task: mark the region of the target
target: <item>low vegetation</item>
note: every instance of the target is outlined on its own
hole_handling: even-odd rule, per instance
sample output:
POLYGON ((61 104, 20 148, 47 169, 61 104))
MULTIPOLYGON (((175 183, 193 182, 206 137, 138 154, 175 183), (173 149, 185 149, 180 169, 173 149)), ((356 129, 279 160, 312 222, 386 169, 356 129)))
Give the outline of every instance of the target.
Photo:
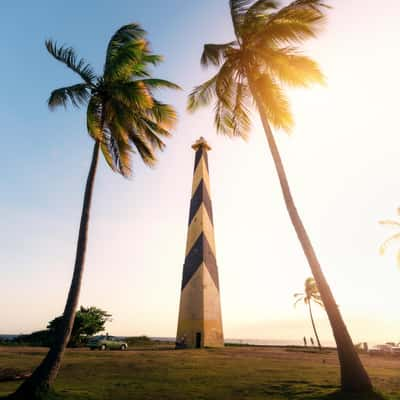
MULTIPOLYGON (((77 312, 75 317, 70 339, 68 343, 68 347, 82 347, 86 346, 87 340, 92 336, 105 330, 105 324, 107 321, 111 321, 111 315, 106 311, 96 307, 86 307, 81 306, 77 312)), ((54 343, 57 329, 62 322, 62 315, 49 322, 46 329, 27 334, 20 335, 11 338, 0 340, 0 345, 29 346, 49 347, 54 343)))
MULTIPOLYGON (((89 351, 85 349, 69 349, 55 385, 56 399, 63 400, 144 400, 157 399, 183 400, 192 399, 212 400, 216 399, 225 400, 318 400, 350 400, 373 399, 400 400, 400 382, 398 378, 400 359, 361 355, 363 362, 372 378, 374 386, 385 395, 345 395, 337 392, 340 385, 337 356, 336 351, 312 352, 302 349, 287 351, 281 348, 249 347, 242 346, 222 349, 211 349, 176 351, 149 347, 152 351, 132 348, 128 351, 89 351)), ((45 355, 46 349, 21 347, 0 347, 0 370, 7 367, 22 371, 32 370, 45 355)), ((1 382, 0 387, 0 397, 12 392, 17 386, 19 382, 1 382)))

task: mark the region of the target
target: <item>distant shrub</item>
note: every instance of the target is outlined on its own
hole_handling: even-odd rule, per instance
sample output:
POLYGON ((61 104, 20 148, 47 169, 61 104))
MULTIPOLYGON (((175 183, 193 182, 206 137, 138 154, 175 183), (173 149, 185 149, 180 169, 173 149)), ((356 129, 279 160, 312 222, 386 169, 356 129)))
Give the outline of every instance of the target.
POLYGON ((20 345, 38 346, 47 347, 51 346, 53 342, 53 337, 52 333, 48 330, 40 330, 42 331, 37 331, 30 334, 20 335, 13 339, 12 343, 20 345))
POLYGON ((145 336, 137 336, 135 337, 129 337, 125 338, 125 340, 130 347, 133 346, 142 346, 151 345, 154 343, 149 337, 145 336))

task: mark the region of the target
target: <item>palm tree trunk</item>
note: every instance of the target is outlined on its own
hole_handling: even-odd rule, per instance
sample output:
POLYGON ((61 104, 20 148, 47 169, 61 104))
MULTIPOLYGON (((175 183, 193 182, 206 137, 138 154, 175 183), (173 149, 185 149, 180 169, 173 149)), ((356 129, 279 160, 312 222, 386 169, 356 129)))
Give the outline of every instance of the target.
POLYGON ((314 321, 312 312, 311 303, 312 302, 308 301, 308 304, 310 316, 314 332, 318 345, 320 352, 322 349, 321 345, 317 332, 316 327, 314 321))
POLYGON ((247 74, 249 78, 249 85, 257 105, 278 176, 280 183, 287 210, 304 252, 310 267, 318 288, 331 325, 337 348, 341 370, 341 386, 343 391, 350 391, 359 392, 372 390, 372 385, 370 379, 359 358, 330 288, 325 278, 310 240, 295 205, 290 189, 287 178, 279 152, 271 129, 268 120, 261 97, 258 92, 250 74, 247 74))
POLYGON ((56 333, 55 341, 46 356, 42 362, 33 373, 10 397, 12 399, 31 400, 42 399, 49 392, 54 381, 58 373, 63 355, 71 334, 78 304, 86 252, 89 220, 92 195, 98 161, 99 147, 99 141, 95 141, 91 163, 86 185, 77 246, 75 264, 73 275, 66 304, 63 315, 63 319, 59 329, 56 333))

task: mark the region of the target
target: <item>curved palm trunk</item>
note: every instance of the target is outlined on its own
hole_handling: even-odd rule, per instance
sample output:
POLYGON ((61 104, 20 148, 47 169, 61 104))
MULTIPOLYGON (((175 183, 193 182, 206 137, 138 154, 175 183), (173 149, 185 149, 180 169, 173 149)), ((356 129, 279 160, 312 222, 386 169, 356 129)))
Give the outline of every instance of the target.
POLYGON ((341 370, 341 386, 343 391, 350 391, 359 392, 372 390, 372 385, 370 379, 359 358, 330 288, 325 278, 310 240, 295 205, 288 182, 281 158, 260 97, 250 74, 248 73, 250 88, 256 102, 279 179, 287 210, 304 252, 310 267, 318 288, 331 325, 337 348, 341 370))
POLYGON ((45 358, 29 378, 19 387, 15 393, 10 396, 11 399, 31 400, 42 399, 50 390, 51 386, 57 375, 60 367, 61 360, 70 337, 78 304, 86 252, 89 220, 92 195, 97 167, 99 150, 99 141, 95 142, 93 153, 85 190, 83 208, 81 217, 74 270, 67 300, 63 315, 63 321, 60 325, 60 329, 56 333, 55 343, 51 347, 45 358))
POLYGON ((310 316, 314 332, 318 345, 320 352, 322 349, 321 344, 319 339, 313 317, 311 305, 311 303, 309 300, 308 304, 310 316))

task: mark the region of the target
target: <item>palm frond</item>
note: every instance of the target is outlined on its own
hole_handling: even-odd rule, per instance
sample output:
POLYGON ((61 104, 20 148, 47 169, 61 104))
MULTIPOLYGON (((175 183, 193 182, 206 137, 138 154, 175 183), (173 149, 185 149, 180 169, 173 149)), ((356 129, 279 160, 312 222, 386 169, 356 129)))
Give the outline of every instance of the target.
POLYGON ((295 305, 300 301, 303 300, 305 304, 309 304, 311 300, 322 307, 324 307, 319 291, 314 278, 310 277, 305 280, 304 287, 304 292, 300 293, 295 293, 294 296, 297 299, 295 305))
POLYGON ((155 164, 157 160, 153 147, 149 141, 147 135, 146 136, 137 132, 136 132, 129 137, 140 155, 142 160, 147 166, 151 167, 155 164))
POLYGON ((162 150, 166 147, 164 143, 158 136, 170 137, 171 133, 162 126, 167 125, 171 126, 173 120, 175 123, 176 115, 174 109, 170 106, 154 99, 154 104, 152 108, 148 109, 132 109, 117 101, 110 102, 114 111, 112 119, 109 124, 111 133, 116 139, 118 151, 114 151, 114 157, 117 170, 125 176, 129 176, 131 171, 125 163, 130 160, 131 153, 136 149, 145 164, 149 166, 154 165, 157 160, 155 156, 155 150, 162 150), (131 145, 131 152, 127 147, 123 145, 123 143, 131 145), (121 154, 126 154, 122 158, 121 154), (122 150, 118 149, 122 146, 122 150))
POLYGON ((380 254, 383 255, 387 249, 388 247, 392 242, 400 240, 400 233, 398 233, 391 236, 383 242, 379 249, 380 254))
POLYGON ((201 65, 206 66, 213 65, 218 66, 224 61, 226 56, 226 51, 233 50, 233 46, 237 44, 236 40, 228 43, 222 44, 205 44, 201 58, 201 65))
POLYGON ((313 302, 317 304, 323 308, 325 308, 324 304, 323 303, 321 298, 320 297, 312 296, 311 298, 313 302))
POLYGON ((111 146, 109 145, 110 139, 109 139, 106 141, 100 142, 100 147, 105 160, 107 164, 111 169, 112 171, 117 172, 117 170, 114 161, 113 154, 111 151, 111 146))
POLYGON ((304 297, 300 297, 294 302, 293 306, 296 307, 297 305, 300 301, 304 300, 304 297))
POLYGON ((128 178, 132 176, 132 155, 134 151, 133 150, 131 145, 123 140, 119 140, 117 143, 118 149, 118 156, 117 163, 118 169, 122 176, 126 178, 128 178))
POLYGON ((114 62, 114 58, 117 56, 120 51, 120 49, 128 44, 135 42, 140 41, 146 37, 146 31, 141 28, 139 24, 135 23, 131 23, 123 26, 117 30, 111 38, 108 45, 106 53, 106 59, 105 63, 104 70, 105 71, 109 70, 110 64, 114 62))
POLYGON ((107 51, 106 60, 104 67, 104 76, 106 80, 121 79, 125 80, 134 77, 146 77, 150 76, 148 69, 148 65, 156 65, 163 60, 162 56, 150 53, 149 44, 145 38, 146 32, 137 24, 131 24, 123 27, 117 31, 110 41, 107 51))
POLYGON ((245 14, 242 29, 242 35, 246 37, 250 35, 255 34, 258 29, 257 27, 262 24, 268 21, 270 14, 274 11, 279 8, 280 4, 279 1, 273 0, 258 0, 249 7, 245 14))
POLYGON ((251 122, 249 114, 249 108, 250 96, 249 91, 247 85, 242 83, 238 83, 236 87, 236 95, 234 107, 232 111, 232 136, 236 136, 245 139, 247 139, 249 131, 251 126, 251 122))
POLYGON ((210 91, 204 93, 206 102, 209 96, 215 94, 217 101, 215 107, 215 116, 214 121, 217 131, 231 137, 241 137, 246 140, 249 131, 251 123, 249 115, 249 104, 251 99, 251 95, 244 77, 239 74, 234 64, 228 59, 221 68, 215 78, 215 87, 210 86, 210 91))
POLYGON ((132 172, 131 165, 133 151, 129 141, 125 140, 126 133, 121 132, 120 128, 115 120, 109 125, 107 124, 104 129, 104 140, 101 144, 103 154, 108 164, 114 171, 119 173, 125 177, 130 177, 132 172))
POLYGON ((117 49, 111 61, 104 66, 104 78, 106 81, 121 80, 127 80, 136 75, 141 76, 146 76, 148 75, 146 63, 143 62, 143 53, 147 45, 145 39, 129 42, 117 49))
POLYGON ((235 101, 235 90, 238 79, 238 75, 237 64, 228 59, 222 66, 217 76, 215 88, 215 92, 218 98, 218 100, 225 104, 225 106, 229 108, 233 108, 235 101))
POLYGON ((71 86, 60 88, 52 91, 48 100, 48 105, 51 110, 55 109, 57 107, 62 106, 66 107, 70 101, 74 107, 78 107, 86 103, 90 97, 90 86, 87 84, 77 84, 71 86))
POLYGON ((56 42, 54 42, 51 40, 46 40, 45 45, 49 53, 55 58, 59 61, 65 64, 68 68, 72 70, 80 76, 87 84, 92 85, 96 79, 96 75, 94 71, 90 65, 86 63, 85 59, 78 59, 77 55, 72 47, 65 47, 63 46, 59 47, 56 42))
POLYGON ((254 39, 253 46, 257 47, 263 44, 270 46, 282 46, 301 43, 308 39, 316 37, 318 30, 316 27, 302 21, 293 21, 289 20, 287 21, 276 21, 266 24, 261 31, 257 33, 257 38, 254 39))
POLYGON ((279 1, 275 0, 230 0, 230 6, 231 16, 236 36, 240 42, 242 39, 242 35, 243 31, 248 29, 248 25, 253 23, 257 19, 261 16, 265 14, 269 10, 276 10, 279 6, 279 1))
POLYGON ((264 41, 278 46, 293 43, 300 43, 309 38, 314 38, 323 25, 326 19, 325 9, 330 8, 321 1, 307 0, 299 0, 291 3, 286 7, 284 7, 275 13, 271 14, 266 21, 261 21, 257 24, 253 24, 252 29, 255 33, 255 42, 259 43, 264 41))
POLYGON ((304 8, 309 8, 313 9, 317 12, 322 13, 324 12, 324 10, 332 8, 331 6, 327 4, 325 0, 295 0, 290 3, 285 7, 281 9, 280 13, 281 15, 285 15, 287 13, 291 13, 293 9, 294 10, 298 10, 304 8))
POLYGON ((87 129, 90 136, 97 140, 103 141, 102 122, 102 104, 101 99, 95 96, 92 96, 89 102, 87 109, 87 129))
POLYGON ((310 23, 318 22, 322 22, 326 17, 325 11, 331 7, 327 5, 325 1, 317 0, 295 0, 290 3, 285 7, 282 8, 272 16, 271 20, 296 20, 305 22, 310 23))
POLYGON ((165 88, 177 90, 182 90, 182 88, 178 85, 167 80, 162 79, 148 78, 146 79, 141 79, 140 81, 146 86, 152 89, 163 89, 165 88))
POLYGON ((235 33, 238 40, 242 39, 241 38, 241 30, 245 15, 248 9, 253 2, 253 0, 229 0, 232 21, 235 33))
POLYGON ((141 122, 141 130, 148 140, 148 141, 152 146, 152 148, 158 150, 163 151, 166 146, 164 142, 158 136, 168 137, 172 136, 169 131, 162 128, 160 125, 149 119, 144 118, 141 122))
POLYGON ((272 125, 279 129, 282 129, 289 133, 291 132, 294 123, 288 100, 280 86, 267 74, 263 74, 256 80, 256 89, 260 95, 261 100, 268 119, 272 125))
MULTIPOLYGON (((163 134, 162 132, 167 132, 167 130, 171 129, 176 125, 177 119, 177 115, 176 110, 172 106, 157 100, 153 98, 153 106, 145 112, 146 116, 159 125, 158 129, 160 134, 163 134)), ((164 134, 164 136, 169 136, 169 132, 164 134)))
POLYGON ((215 110, 214 123, 216 127, 217 133, 221 133, 228 136, 232 136, 233 121, 232 120, 232 110, 223 102, 218 99, 215 105, 215 110))
POLYGON ((379 224, 384 225, 388 225, 394 227, 400 227, 400 223, 396 221, 392 220, 383 220, 379 221, 379 224))
POLYGON ((154 101, 152 96, 150 92, 146 87, 144 83, 140 81, 117 81, 110 86, 109 91, 109 96, 125 105, 127 107, 131 107, 137 109, 147 109, 152 107, 154 101))
POLYGON ((314 84, 324 84, 325 80, 324 76, 316 62, 308 57, 297 53, 291 48, 274 49, 266 48, 256 52, 264 62, 265 67, 269 70, 270 74, 282 83, 295 87, 308 87, 314 84))
POLYGON ((147 64, 150 64, 154 66, 158 65, 158 64, 164 60, 164 57, 161 55, 153 54, 149 52, 145 52, 143 55, 143 62, 147 64))
POLYGON ((259 16, 263 16, 265 15, 267 11, 275 10, 279 8, 280 4, 280 2, 276 0, 257 0, 247 9, 246 13, 246 17, 245 23, 251 22, 252 21, 246 18, 252 18, 259 16))
POLYGON ((219 74, 213 75, 213 77, 202 84, 194 88, 190 94, 188 99, 187 110, 190 112, 194 112, 200 107, 209 105, 213 99, 216 95, 216 82, 219 74))

